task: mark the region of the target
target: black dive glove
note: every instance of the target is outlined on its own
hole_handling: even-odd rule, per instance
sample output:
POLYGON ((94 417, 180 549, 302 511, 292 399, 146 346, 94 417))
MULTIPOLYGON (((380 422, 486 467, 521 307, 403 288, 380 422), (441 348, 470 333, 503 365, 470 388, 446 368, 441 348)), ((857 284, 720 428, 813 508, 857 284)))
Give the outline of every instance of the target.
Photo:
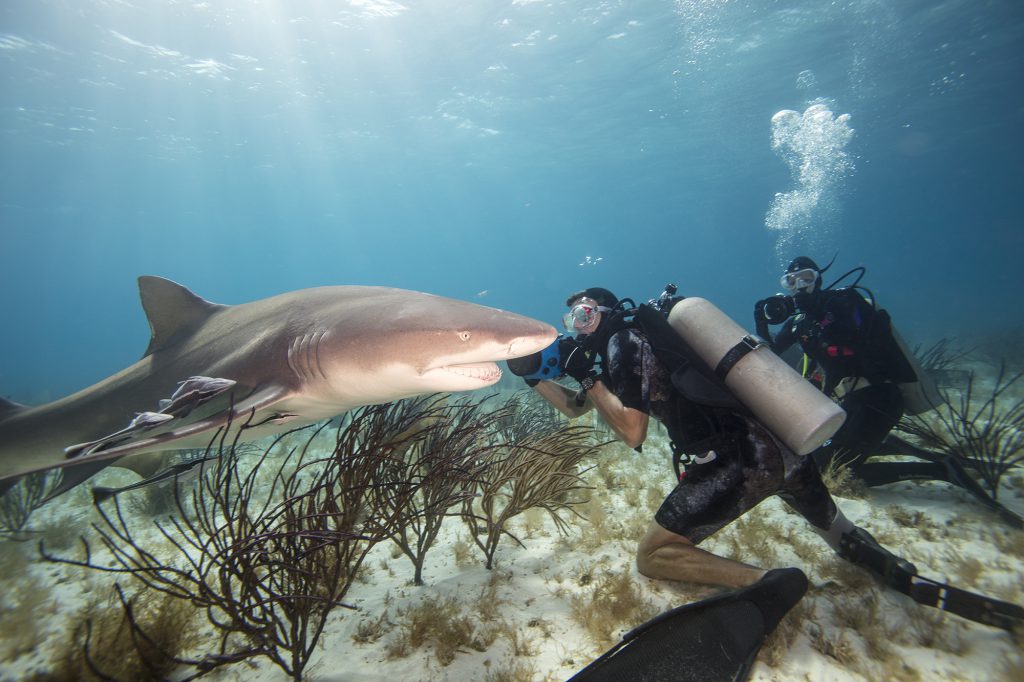
POLYGON ((796 305, 793 297, 782 294, 776 294, 759 301, 755 303, 754 317, 756 322, 766 322, 772 325, 776 325, 784 323, 788 318, 796 313, 796 305))
POLYGON ((596 358, 596 354, 591 351, 585 350, 582 345, 575 341, 571 343, 566 343, 562 349, 562 372, 567 375, 581 382, 592 373, 596 358))
POLYGON ((773 342, 768 325, 777 325, 783 323, 796 313, 796 306, 792 297, 780 293, 755 302, 754 312, 755 326, 756 333, 770 344, 773 342))
POLYGON ((765 306, 768 302, 768 299, 761 299, 754 304, 754 318, 755 322, 761 322, 767 320, 765 313, 765 306))
POLYGON ((763 299, 756 302, 754 309, 755 330, 758 336, 770 341, 771 337, 766 314, 765 309, 768 299, 763 299))
POLYGON ((578 406, 582 406, 585 401, 587 392, 592 388, 598 376, 594 369, 597 354, 585 348, 576 341, 571 347, 567 344, 564 349, 565 353, 562 360, 562 369, 563 373, 577 380, 581 387, 575 397, 575 401, 578 406))

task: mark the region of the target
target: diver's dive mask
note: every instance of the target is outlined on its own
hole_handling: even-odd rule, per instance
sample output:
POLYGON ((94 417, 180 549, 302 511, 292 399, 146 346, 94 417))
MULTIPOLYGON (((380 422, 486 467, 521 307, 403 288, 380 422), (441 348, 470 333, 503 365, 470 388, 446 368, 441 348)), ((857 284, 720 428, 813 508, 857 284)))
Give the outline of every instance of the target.
POLYGON ((793 272, 788 272, 783 275, 780 280, 780 284, 791 294, 802 293, 813 293, 819 275, 818 271, 811 268, 806 268, 793 272))
POLYGON ((571 333, 577 333, 581 330, 587 328, 593 321, 598 313, 611 312, 610 308, 598 305, 593 305, 586 303, 577 303, 570 308, 569 312, 563 316, 563 324, 566 330, 571 333))

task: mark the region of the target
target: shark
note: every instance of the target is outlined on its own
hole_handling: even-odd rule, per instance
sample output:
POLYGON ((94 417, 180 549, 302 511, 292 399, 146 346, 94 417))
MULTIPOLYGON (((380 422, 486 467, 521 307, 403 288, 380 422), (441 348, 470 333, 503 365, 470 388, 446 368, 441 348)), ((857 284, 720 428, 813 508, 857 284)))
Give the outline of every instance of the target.
POLYGON ((218 433, 230 424, 241 425, 241 441, 249 441, 330 418, 361 406, 384 403, 421 394, 475 390, 493 385, 502 377, 497 362, 533 354, 548 346, 558 335, 552 326, 519 314, 427 293, 388 287, 341 285, 297 290, 246 303, 227 305, 207 301, 179 283, 153 275, 138 278, 140 298, 152 335, 142 359, 95 384, 54 402, 31 407, 0 399, 0 492, 27 474, 61 467, 86 472, 85 478, 116 461, 148 453, 207 447, 218 433))

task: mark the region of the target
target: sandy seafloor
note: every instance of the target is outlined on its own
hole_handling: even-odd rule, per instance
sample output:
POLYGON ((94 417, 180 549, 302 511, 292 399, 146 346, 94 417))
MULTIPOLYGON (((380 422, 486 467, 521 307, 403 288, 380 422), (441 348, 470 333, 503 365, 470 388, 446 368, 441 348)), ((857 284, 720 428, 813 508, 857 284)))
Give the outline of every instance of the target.
MULTIPOLYGON (((359 610, 335 609, 306 673, 309 680, 563 680, 588 663, 633 625, 657 613, 714 593, 716 589, 652 581, 636 573, 634 549, 657 505, 673 483, 665 434, 658 428, 640 454, 616 443, 604 449, 599 464, 586 474, 591 500, 580 508, 592 521, 573 520, 570 535, 560 535, 547 513, 528 513, 516 518, 510 526, 526 547, 522 549, 506 538, 497 551, 495 569, 487 570, 475 545, 466 557, 468 533, 460 519, 450 519, 426 559, 424 586, 412 585, 413 565, 387 541, 375 546, 346 599, 359 610), (483 652, 460 646, 451 661, 443 664, 432 641, 397 657, 392 653, 414 607, 427 600, 452 601, 478 632, 499 632, 483 652), (574 605, 596 622, 604 604, 601 590, 622 575, 638 606, 627 608, 627 619, 594 632, 573 616, 574 605), (360 630, 377 631, 370 641, 354 641, 360 630)), ((711 551, 766 567, 798 566, 808 574, 812 588, 764 647, 752 672, 752 680, 1021 680, 1021 637, 914 604, 837 558, 800 518, 774 497, 702 545, 711 551)), ((867 491, 863 497, 835 495, 846 515, 917 566, 921 575, 1024 605, 1021 582, 1024 571, 1024 532, 1009 527, 963 492, 940 482, 896 484, 867 491)), ((35 542, 0 542, 4 639, 0 640, 0 679, 37 679, 69 645, 70 631, 113 580, 112 576, 39 561, 35 542)), ((75 539, 96 517, 84 486, 35 513, 30 524, 65 554, 76 555, 75 539)), ((263 659, 222 668, 203 679, 260 682, 287 679, 282 671, 263 659)), ((1024 512, 1024 476, 1017 472, 1007 478, 999 499, 1018 512, 1024 512)), ((109 468, 92 482, 114 485, 138 480, 130 471, 109 468)), ((195 627, 209 628, 201 617, 195 627)))

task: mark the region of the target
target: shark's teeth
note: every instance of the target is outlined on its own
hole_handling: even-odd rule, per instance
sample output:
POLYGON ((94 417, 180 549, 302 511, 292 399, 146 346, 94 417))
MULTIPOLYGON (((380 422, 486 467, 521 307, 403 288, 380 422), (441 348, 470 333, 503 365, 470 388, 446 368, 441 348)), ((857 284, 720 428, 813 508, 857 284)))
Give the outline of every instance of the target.
POLYGON ((443 369, 452 373, 484 381, 496 381, 500 378, 502 373, 496 364, 490 363, 484 364, 469 364, 445 366, 443 369))

